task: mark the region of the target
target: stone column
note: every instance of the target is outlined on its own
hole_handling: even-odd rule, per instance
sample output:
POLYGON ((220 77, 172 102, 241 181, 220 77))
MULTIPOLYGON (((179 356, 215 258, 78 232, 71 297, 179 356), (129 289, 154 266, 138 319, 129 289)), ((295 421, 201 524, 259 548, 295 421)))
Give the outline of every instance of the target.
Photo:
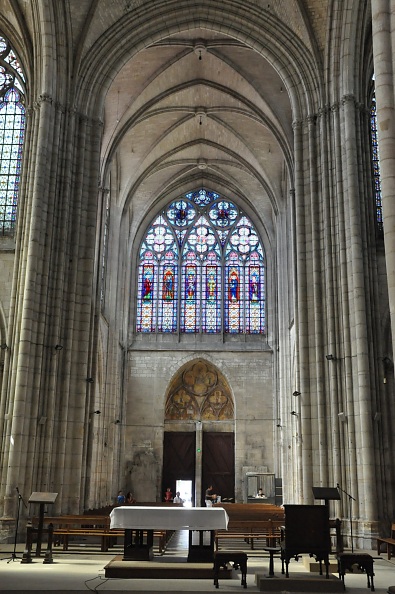
MULTIPOLYGON (((303 121, 298 120, 293 123, 294 133, 295 167, 295 238, 296 250, 295 261, 296 267, 295 271, 296 283, 295 299, 297 304, 295 311, 296 341, 295 356, 295 367, 299 375, 297 379, 299 383, 298 389, 301 393, 303 398, 309 399, 309 352, 308 307, 307 273, 306 234, 307 226, 306 222, 305 195, 306 191, 303 165, 304 161, 305 141, 303 121)), ((298 409, 298 416, 290 416, 291 410, 289 410, 287 423, 292 427, 294 450, 294 466, 297 470, 296 478, 293 488, 293 499, 304 503, 304 497, 308 496, 307 490, 311 482, 312 471, 310 438, 306 444, 306 447, 302 447, 300 414, 305 414, 306 405, 302 411, 298 409)), ((292 399, 292 393, 288 396, 292 399)))
POLYGON ((393 0, 372 0, 373 53, 377 110, 377 122, 383 213, 384 237, 386 257, 392 336, 393 353, 395 353, 395 82, 394 78, 395 62, 395 6, 393 0))
POLYGON ((352 374, 352 391, 347 392, 348 402, 348 426, 350 457, 349 475, 354 477, 349 488, 355 493, 359 504, 359 517, 372 519, 377 515, 375 462, 374 457, 372 417, 372 390, 369 355, 369 315, 366 294, 370 287, 368 276, 366 270, 369 261, 365 251, 367 229, 364 220, 364 202, 365 194, 361 194, 361 189, 359 163, 362 153, 357 132, 357 123, 360 123, 359 112, 354 96, 346 94, 342 99, 344 115, 344 172, 347 183, 347 191, 344 195, 345 211, 348 226, 347 230, 348 250, 347 264, 348 290, 343 299, 349 301, 350 310, 349 323, 353 336, 351 349, 353 360, 351 364, 352 374))
POLYGON ((199 507, 201 504, 202 482, 202 422, 196 422, 196 449, 195 472, 195 507, 199 507))

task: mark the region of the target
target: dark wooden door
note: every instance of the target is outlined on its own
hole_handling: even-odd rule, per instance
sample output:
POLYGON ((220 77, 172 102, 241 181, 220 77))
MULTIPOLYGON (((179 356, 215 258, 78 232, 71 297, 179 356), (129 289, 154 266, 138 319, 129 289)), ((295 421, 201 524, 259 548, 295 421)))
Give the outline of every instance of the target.
POLYGON ((174 497, 176 490, 176 480, 192 480, 192 495, 194 494, 195 484, 195 472, 196 440, 194 432, 164 432, 164 439, 163 465, 162 484, 162 500, 163 502, 165 490, 170 487, 174 497))
POLYGON ((226 499, 230 499, 234 500, 235 494, 235 481, 234 440, 234 433, 203 432, 202 481, 202 500, 201 504, 204 505, 205 493, 208 486, 213 484, 213 492, 221 496, 222 500, 226 499))

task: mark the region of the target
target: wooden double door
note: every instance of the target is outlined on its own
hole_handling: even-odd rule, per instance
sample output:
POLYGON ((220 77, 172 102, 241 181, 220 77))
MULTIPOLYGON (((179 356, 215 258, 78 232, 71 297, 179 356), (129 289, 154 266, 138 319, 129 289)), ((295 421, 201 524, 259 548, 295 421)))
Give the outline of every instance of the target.
POLYGON ((162 494, 169 486, 174 494, 177 480, 191 480, 193 485, 192 492, 195 493, 196 472, 201 473, 201 483, 202 487, 199 501, 192 503, 197 506, 204 505, 204 495, 208 486, 213 484, 213 492, 217 493, 222 499, 234 499, 235 488, 234 449, 234 434, 230 432, 202 432, 202 452, 197 452, 196 443, 196 434, 192 432, 164 432, 163 472, 162 477, 162 494), (200 466, 199 461, 200 457, 202 461, 200 466))

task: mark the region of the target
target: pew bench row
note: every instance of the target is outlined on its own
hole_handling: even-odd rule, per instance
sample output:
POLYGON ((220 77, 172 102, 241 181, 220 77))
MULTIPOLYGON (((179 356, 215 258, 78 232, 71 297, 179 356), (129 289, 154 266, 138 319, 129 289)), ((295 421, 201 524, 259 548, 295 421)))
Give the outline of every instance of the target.
MULTIPOLYGON (((123 539, 124 535, 124 530, 104 529, 88 527, 84 528, 64 528, 60 527, 58 528, 54 528, 53 534, 54 538, 54 546, 62 546, 62 550, 66 551, 69 550, 70 541, 77 543, 90 537, 100 538, 101 547, 100 547, 102 552, 108 552, 116 543, 118 537, 123 539)), ((165 552, 167 543, 169 539, 169 531, 162 530, 153 532, 154 539, 157 539, 159 555, 161 555, 165 552)))
POLYGON ((215 549, 217 552, 220 548, 220 541, 243 539, 249 545, 251 550, 254 550, 254 542, 258 540, 264 541, 264 546, 270 547, 274 547, 279 545, 281 538, 281 530, 276 531, 253 528, 242 527, 240 528, 233 528, 229 530, 218 530, 215 534, 215 549))
POLYGON ((395 552, 395 523, 392 523, 391 528, 391 532, 390 537, 378 537, 377 540, 377 551, 380 556, 381 548, 382 544, 386 545, 387 551, 387 556, 389 561, 395 552))
MULTIPOLYGON (((53 526, 53 540, 54 546, 61 546, 64 551, 68 551, 71 542, 79 543, 83 540, 93 537, 100 540, 100 547, 102 552, 106 552, 116 544, 118 537, 123 538, 124 534, 124 530, 110 529, 110 519, 108 516, 80 515, 67 515, 63 516, 44 517, 44 528, 48 528, 50 524, 53 526)), ((159 553, 162 555, 165 551, 168 542, 173 531, 165 530, 155 530, 153 538, 157 540, 159 553)))
POLYGON ((219 550, 221 541, 226 541, 232 539, 241 539, 248 543, 253 550, 255 541, 260 540, 264 541, 264 545, 270 547, 277 546, 281 538, 281 528, 284 523, 284 510, 281 508, 272 504, 249 504, 217 504, 225 509, 229 517, 228 530, 217 530, 215 534, 215 551, 219 550))

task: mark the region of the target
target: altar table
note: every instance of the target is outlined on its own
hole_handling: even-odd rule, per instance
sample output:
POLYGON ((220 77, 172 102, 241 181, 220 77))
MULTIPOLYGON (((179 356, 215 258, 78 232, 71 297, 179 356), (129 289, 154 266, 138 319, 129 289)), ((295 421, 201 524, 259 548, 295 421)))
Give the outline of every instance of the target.
POLYGON ((212 562, 214 555, 214 534, 216 529, 227 529, 229 519, 225 510, 219 507, 205 508, 123 506, 112 509, 110 516, 110 528, 125 529, 123 560, 149 560, 153 558, 153 530, 189 530, 189 539, 188 562, 212 562), (209 544, 204 544, 204 535, 206 531, 210 531, 210 540, 209 544), (199 532, 198 543, 194 543, 193 537, 195 532, 199 532))

